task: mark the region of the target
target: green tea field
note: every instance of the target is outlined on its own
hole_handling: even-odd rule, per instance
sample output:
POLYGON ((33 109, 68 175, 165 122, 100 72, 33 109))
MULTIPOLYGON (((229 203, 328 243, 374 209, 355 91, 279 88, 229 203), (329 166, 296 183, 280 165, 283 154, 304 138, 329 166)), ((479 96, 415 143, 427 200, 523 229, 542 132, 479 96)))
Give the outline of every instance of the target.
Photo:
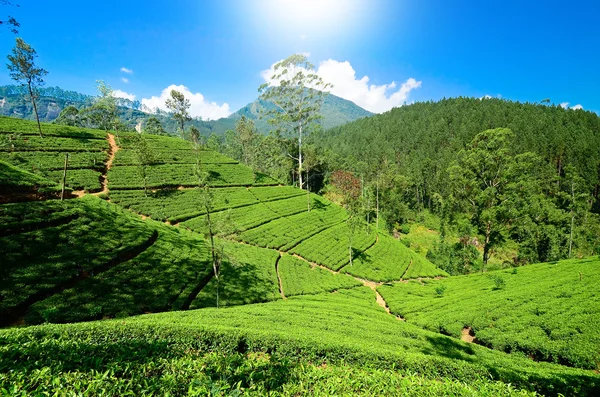
POLYGON ((289 186, 212 150, 195 150, 191 143, 178 138, 147 135, 152 160, 146 169, 146 188, 134 144, 137 133, 115 133, 46 124, 46 137, 37 137, 34 122, 0 118, 0 132, 6 144, 0 148, 0 373, 0 395, 366 395, 473 396, 600 395, 600 303, 596 289, 600 279, 600 260, 592 258, 531 265, 500 271, 452 277, 390 235, 366 223, 351 231, 348 210, 321 196, 289 186), (65 153, 69 154, 65 200, 60 200, 65 153), (198 167, 207 175, 206 186, 199 186, 198 167), (215 251, 223 259, 217 272, 214 267, 215 251))

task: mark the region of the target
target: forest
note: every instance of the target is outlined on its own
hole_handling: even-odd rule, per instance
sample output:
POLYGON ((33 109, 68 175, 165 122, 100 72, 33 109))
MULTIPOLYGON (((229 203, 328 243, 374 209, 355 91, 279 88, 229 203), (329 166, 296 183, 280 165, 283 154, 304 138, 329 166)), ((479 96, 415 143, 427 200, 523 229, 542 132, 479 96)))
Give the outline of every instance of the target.
MULTIPOLYGON (((389 231, 407 231, 409 223, 430 221, 427 226, 440 232, 439 240, 428 254, 432 261, 454 275, 480 270, 501 247, 510 247, 510 253, 502 258, 507 266, 593 255, 600 252, 600 151, 600 118, 593 112, 565 109, 543 103, 533 104, 494 99, 456 98, 413 104, 327 130, 317 129, 305 140, 303 172, 309 189, 316 192, 336 192, 329 182, 331 173, 341 170, 351 173, 361 184, 361 216, 373 222, 380 217, 389 231)), ((237 123, 235 131, 229 131, 223 136, 211 135, 206 142, 207 146, 278 178, 295 184, 298 178, 297 145, 293 138, 275 134, 263 136, 255 130, 252 120, 242 119, 237 123)))

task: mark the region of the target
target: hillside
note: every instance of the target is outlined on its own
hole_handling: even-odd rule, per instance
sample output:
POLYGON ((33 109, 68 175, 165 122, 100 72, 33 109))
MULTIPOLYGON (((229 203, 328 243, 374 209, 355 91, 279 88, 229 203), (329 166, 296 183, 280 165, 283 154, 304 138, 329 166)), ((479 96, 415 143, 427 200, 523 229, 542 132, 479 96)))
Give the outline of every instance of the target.
POLYGON ((433 223, 440 234, 453 237, 439 243, 435 250, 430 250, 430 259, 454 274, 484 267, 489 257, 489 246, 497 253, 505 245, 512 250, 496 263, 534 263, 600 254, 600 150, 600 118, 596 113, 540 104, 521 103, 497 99, 462 98, 416 103, 330 129, 316 138, 327 171, 332 172, 341 169, 352 171, 362 179, 372 198, 379 193, 381 210, 388 229, 396 229, 432 214, 437 220, 433 223), (471 244, 454 245, 462 238, 471 244), (482 249, 485 253, 479 257, 473 249, 482 249), (491 200, 484 205, 486 193, 491 200))
POLYGON ((495 290, 489 276, 451 277, 392 237, 365 224, 354 231, 350 265, 348 215, 343 208, 318 195, 287 186, 218 153, 194 149, 190 143, 177 138, 146 135, 145 140, 152 154, 152 162, 141 172, 138 135, 43 124, 45 138, 38 138, 34 122, 0 117, 1 136, 7 144, 0 147, 5 172, 0 173, 0 256, 5 264, 0 270, 0 317, 6 329, 0 330, 0 386, 10 394, 84 390, 92 394, 134 394, 247 395, 354 394, 396 395, 400 389, 415 395, 518 395, 548 394, 591 395, 600 392, 597 349, 596 310, 551 310, 542 304, 544 297, 531 290, 547 291, 564 284, 578 301, 595 299, 592 289, 600 273, 597 260, 522 267, 513 274, 497 273, 507 283, 495 290), (495 313, 492 321, 502 322, 503 334, 485 331, 491 305, 520 300, 525 293, 533 303, 508 310, 540 321, 539 327, 557 338, 570 330, 549 324, 550 315, 560 324, 563 318, 574 317, 567 326, 577 331, 566 347, 521 331, 519 323, 495 313), (30 193, 49 188, 55 192, 66 152, 74 160, 66 175, 72 198, 60 202, 39 194, 22 203, 12 200, 20 185, 30 193), (218 249, 225 253, 218 278, 212 269, 205 201, 210 199, 210 217, 218 249), (521 335, 518 342, 538 350, 507 349, 502 335, 521 335), (482 345, 460 341, 460 332, 470 326, 482 345), (198 187, 197 163, 207 178, 210 195, 198 187), (409 309, 422 303, 420 297, 428 299, 419 317, 409 309), (77 322, 103 320, 76 324, 32 324, 77 322), (575 282, 578 271, 584 282, 575 282), (439 294, 439 284, 448 286, 439 294))
MULTIPOLYGON (((92 104, 96 97, 71 91, 66 91, 56 87, 40 88, 40 97, 38 103, 38 110, 41 121, 50 122, 54 121, 66 106, 72 105, 80 109, 92 104)), ((235 124, 242 116, 254 120, 258 131, 263 134, 267 134, 271 128, 266 119, 261 120, 259 112, 266 104, 262 101, 257 99, 227 117, 216 120, 207 120, 193 119, 188 124, 197 126, 203 135, 207 136, 211 134, 222 135, 228 130, 235 130, 235 124)), ((322 125, 324 129, 335 127, 354 120, 372 115, 372 113, 349 101, 331 94, 327 96, 322 109, 322 125)), ((157 114, 152 113, 150 109, 144 109, 139 101, 132 101, 118 97, 119 109, 119 116, 123 123, 132 129, 145 120, 154 115, 160 120, 166 131, 175 134, 177 130, 176 124, 166 112, 161 111, 157 114)), ((0 86, 0 115, 33 120, 35 119, 31 103, 23 100, 21 90, 16 86, 10 85, 8 86, 0 86)))
MULTIPOLYGON (((35 135, 35 123, 5 117, 0 122, 5 134, 21 131, 0 153, 3 158, 41 180, 46 177, 61 183, 65 153, 69 154, 67 185, 80 200, 9 203, 2 207, 1 217, 8 231, 3 238, 3 252, 13 264, 4 273, 2 308, 11 322, 74 321, 146 312, 215 305, 216 288, 210 280, 203 238, 206 231, 205 211, 194 167, 199 159, 212 189, 212 221, 224 225, 217 231, 230 262, 220 283, 220 305, 266 301, 299 294, 327 291, 362 285, 363 264, 347 270, 348 256, 346 213, 344 209, 316 195, 286 186, 213 151, 194 152, 190 143, 177 138, 150 136, 146 138, 154 158, 147 170, 146 194, 133 147, 135 135, 107 136, 105 132, 45 124, 44 139, 35 135), (74 253, 73 246, 85 246, 87 241, 95 241, 94 250, 74 253), (145 283, 143 275, 149 265, 159 274, 145 283), (122 239, 115 239, 111 230, 118 224, 122 239), (195 260, 203 262, 203 270, 190 267, 195 260), (177 283, 169 273, 179 268, 177 283), (27 251, 13 250, 30 242, 27 251), (162 277, 168 277, 174 284, 169 288, 162 277), (140 220, 138 214, 160 222, 140 220), (110 202, 85 194, 93 192, 110 202), (250 281, 254 286, 252 290, 243 291, 250 281), (169 228, 160 221, 180 227, 169 228), (94 296, 94 305, 88 304, 90 296, 94 296), (85 266, 77 258, 87 258, 85 266)), ((396 260, 376 265, 392 279, 436 276, 446 274, 393 239, 381 238, 368 226, 355 234, 353 248, 355 257, 367 257, 372 250, 394 251, 398 255, 396 260), (410 265, 419 272, 407 271, 410 265)), ((11 186, 13 178, 8 174, 2 186, 11 186)), ((4 201, 11 201, 11 192, 7 191, 4 201)))

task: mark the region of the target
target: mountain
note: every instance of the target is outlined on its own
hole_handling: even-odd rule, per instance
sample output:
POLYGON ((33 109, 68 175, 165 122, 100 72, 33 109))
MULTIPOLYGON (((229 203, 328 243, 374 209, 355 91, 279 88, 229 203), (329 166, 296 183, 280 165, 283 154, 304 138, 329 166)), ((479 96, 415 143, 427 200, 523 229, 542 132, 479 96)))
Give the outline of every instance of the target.
MULTIPOLYGON (((51 122, 56 119, 62 110, 70 105, 80 108, 90 106, 96 97, 71 91, 64 90, 58 87, 40 88, 40 96, 37 103, 40 121, 51 122)), ((211 134, 222 135, 228 130, 233 130, 237 121, 243 116, 253 120, 259 132, 266 135, 270 129, 268 122, 260 119, 260 111, 269 105, 264 101, 257 99, 227 117, 216 120, 208 120, 194 119, 188 124, 197 126, 203 134, 207 136, 211 134)), ((324 129, 336 127, 355 120, 373 115, 374 114, 349 101, 331 94, 325 100, 322 110, 323 117, 322 124, 324 129)), ((159 119, 167 131, 174 134, 177 129, 176 124, 165 111, 159 111, 155 113, 146 108, 138 101, 132 101, 118 97, 119 115, 122 121, 131 128, 135 128, 153 115, 159 119)), ((35 118, 31 103, 23 98, 21 88, 14 85, 0 86, 0 115, 22 118, 31 120, 35 118)))
MULTIPOLYGON (((349 122, 374 115, 372 113, 360 107, 352 102, 329 93, 324 102, 322 108, 322 116, 323 114, 322 125, 323 129, 327 129, 339 126, 349 122)), ((260 119, 260 112, 271 105, 268 102, 258 99, 245 106, 225 119, 216 120, 219 122, 225 124, 227 119, 236 121, 244 116, 255 121, 255 125, 259 131, 265 133, 269 131, 270 127, 267 121, 260 119)))

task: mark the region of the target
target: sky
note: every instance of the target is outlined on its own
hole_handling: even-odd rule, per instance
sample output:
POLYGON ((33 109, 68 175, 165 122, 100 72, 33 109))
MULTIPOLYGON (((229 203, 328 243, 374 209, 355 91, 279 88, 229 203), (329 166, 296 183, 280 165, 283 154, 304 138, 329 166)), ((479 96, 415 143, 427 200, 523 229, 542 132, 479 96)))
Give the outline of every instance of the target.
MULTIPOLYGON (((460 96, 501 98, 525 102, 538 102, 547 98, 553 103, 571 108, 600 111, 600 23, 600 1, 526 1, 360 0, 268 0, 74 1, 10 0, 14 5, 0 5, 0 20, 13 15, 21 25, 19 35, 38 52, 37 65, 47 70, 46 85, 96 95, 95 80, 103 80, 115 90, 116 95, 138 100, 151 108, 162 107, 171 88, 180 89, 192 102, 192 115, 208 119, 224 117, 257 98, 259 86, 269 79, 273 64, 295 53, 305 53, 324 81, 333 85, 331 92, 376 113, 414 102, 460 96)), ((0 53, 9 54, 16 37, 3 27, 0 31, 0 53)), ((14 83, 5 68, 0 73, 0 85, 14 83)))

